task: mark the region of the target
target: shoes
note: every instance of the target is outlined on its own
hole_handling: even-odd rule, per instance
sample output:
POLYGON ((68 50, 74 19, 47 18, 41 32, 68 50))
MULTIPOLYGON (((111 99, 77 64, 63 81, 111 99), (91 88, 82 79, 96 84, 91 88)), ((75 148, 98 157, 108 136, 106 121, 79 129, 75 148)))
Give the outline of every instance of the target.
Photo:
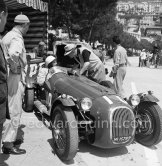
POLYGON ((2 152, 5 154, 15 154, 13 155, 25 154, 26 152, 26 150, 17 148, 16 147, 8 148, 7 148, 3 146, 2 148, 2 152))
POLYGON ((17 139, 14 143, 13 141, 14 146, 19 145, 23 143, 23 140, 19 139, 17 139))

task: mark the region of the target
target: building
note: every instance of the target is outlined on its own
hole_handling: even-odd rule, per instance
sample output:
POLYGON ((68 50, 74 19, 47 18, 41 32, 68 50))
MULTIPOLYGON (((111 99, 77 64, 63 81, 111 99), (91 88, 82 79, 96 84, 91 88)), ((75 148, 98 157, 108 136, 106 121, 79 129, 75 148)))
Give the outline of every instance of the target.
POLYGON ((118 1, 117 6, 118 15, 117 16, 117 20, 123 24, 123 16, 121 20, 120 17, 121 13, 122 15, 126 15, 131 14, 133 18, 133 15, 137 15, 141 16, 140 21, 140 27, 142 28, 146 28, 150 26, 154 26, 159 17, 160 13, 162 13, 162 0, 152 0, 148 1, 144 0, 141 2, 137 2, 136 0, 132 1, 126 1, 122 0, 124 1, 118 1))
POLYGON ((159 18, 160 18, 158 23, 155 24, 155 26, 151 26, 146 28, 145 31, 145 35, 148 36, 154 36, 156 39, 156 36, 161 36, 162 38, 162 15, 160 15, 159 18))
POLYGON ((27 52, 30 52, 34 47, 38 45, 39 41, 43 40, 47 45, 48 43, 48 35, 47 31, 48 23, 48 3, 43 1, 44 0, 4 0, 8 8, 8 20, 6 26, 6 31, 8 31, 12 29, 14 25, 14 20, 15 16, 21 13, 22 13, 28 16, 30 20, 30 25, 28 33, 26 34, 24 38, 25 40, 25 45, 27 52))

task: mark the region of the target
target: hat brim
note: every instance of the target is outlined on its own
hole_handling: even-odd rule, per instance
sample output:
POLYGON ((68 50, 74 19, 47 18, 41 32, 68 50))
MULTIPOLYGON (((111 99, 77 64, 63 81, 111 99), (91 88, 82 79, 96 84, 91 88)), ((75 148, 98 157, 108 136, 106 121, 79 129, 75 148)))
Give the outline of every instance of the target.
POLYGON ((64 56, 66 56, 73 52, 76 48, 77 47, 73 48, 70 50, 64 53, 64 56))

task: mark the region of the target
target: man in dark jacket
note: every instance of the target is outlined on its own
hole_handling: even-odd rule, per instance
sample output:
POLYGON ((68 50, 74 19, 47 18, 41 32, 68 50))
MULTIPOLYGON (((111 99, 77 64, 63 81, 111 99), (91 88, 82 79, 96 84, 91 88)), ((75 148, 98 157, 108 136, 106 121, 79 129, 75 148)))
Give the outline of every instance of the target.
MULTIPOLYGON (((7 66, 3 50, 3 46, 1 42, 1 35, 0 37, 0 153, 1 151, 1 146, 2 130, 4 121, 5 121, 8 108, 7 103, 8 98, 7 81, 7 66)), ((4 29, 6 22, 8 13, 7 12, 7 8, 4 2, 2 1, 0 1, 0 33, 4 31, 4 29)))

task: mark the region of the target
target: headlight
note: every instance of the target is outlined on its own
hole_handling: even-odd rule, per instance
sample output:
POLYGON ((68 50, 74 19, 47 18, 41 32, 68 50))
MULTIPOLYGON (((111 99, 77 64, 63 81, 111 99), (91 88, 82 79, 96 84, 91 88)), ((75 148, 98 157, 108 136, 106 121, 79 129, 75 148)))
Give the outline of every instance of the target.
POLYGON ((91 99, 86 97, 85 99, 84 97, 81 101, 81 107, 84 111, 88 111, 92 106, 92 100, 91 99))
POLYGON ((133 106, 137 106, 140 102, 140 99, 138 95, 131 95, 130 97, 130 101, 133 106))

